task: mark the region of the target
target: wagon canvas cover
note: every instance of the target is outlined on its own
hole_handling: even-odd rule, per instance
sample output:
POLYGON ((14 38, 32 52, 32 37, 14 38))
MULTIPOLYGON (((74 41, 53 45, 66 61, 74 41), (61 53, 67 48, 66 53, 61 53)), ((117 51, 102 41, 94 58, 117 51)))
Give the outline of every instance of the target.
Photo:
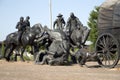
POLYGON ((100 7, 99 11, 98 22, 98 29, 107 29, 116 28, 120 28, 120 0, 106 0, 100 7))

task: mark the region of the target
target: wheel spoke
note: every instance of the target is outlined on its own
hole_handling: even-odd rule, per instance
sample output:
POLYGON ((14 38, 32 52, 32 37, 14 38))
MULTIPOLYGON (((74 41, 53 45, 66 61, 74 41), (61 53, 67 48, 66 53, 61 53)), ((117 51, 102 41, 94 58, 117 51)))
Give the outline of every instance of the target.
POLYGON ((102 45, 98 44, 97 45, 98 47, 102 49, 104 49, 104 47, 102 45))
POLYGON ((110 64, 108 56, 105 54, 104 54, 103 58, 104 56, 103 61, 104 64, 103 65, 105 66, 109 64, 110 64))
POLYGON ((106 55, 104 53, 103 58, 104 65, 106 65, 107 61, 106 59, 106 55))
POLYGON ((113 48, 109 50, 112 52, 113 51, 117 51, 117 48, 113 48))
POLYGON ((114 60, 113 59, 110 53, 111 53, 110 51, 108 55, 110 58, 110 60, 114 60))
POLYGON ((103 37, 103 43, 106 48, 106 40, 104 35, 103 37))
POLYGON ((103 44, 102 40, 98 40, 101 42, 99 44, 103 45, 105 48, 104 42, 103 44))
POLYGON ((115 61, 110 54, 111 53, 110 51, 108 55, 109 57, 112 62, 112 65, 115 61))
POLYGON ((109 50, 111 50, 111 48, 114 48, 112 47, 116 45, 112 39, 111 39, 109 43, 109 50))
POLYGON ((106 47, 109 47, 109 39, 110 39, 108 35, 106 37, 106 47))
POLYGON ((109 54, 108 52, 106 56, 108 63, 109 66, 110 64, 110 59, 109 54))
POLYGON ((114 53, 114 54, 110 52, 110 54, 113 58, 113 60, 116 56, 116 53, 114 53))

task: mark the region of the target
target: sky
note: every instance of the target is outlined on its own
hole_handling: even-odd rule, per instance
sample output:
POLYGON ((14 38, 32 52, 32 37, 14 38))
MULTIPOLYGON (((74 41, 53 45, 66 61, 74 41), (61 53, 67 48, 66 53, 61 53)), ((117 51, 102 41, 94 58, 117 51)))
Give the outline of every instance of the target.
MULTIPOLYGON (((50 0, 0 0, 0 41, 6 40, 5 39, 7 35, 16 31, 18 30, 15 27, 17 23, 18 22, 20 17, 23 16, 25 18, 26 16, 30 16, 30 19, 31 27, 36 24, 39 23, 43 25, 41 26, 47 25, 50 29, 50 13, 49 2, 50 0)), ((63 14, 64 19, 66 22, 71 12, 73 12, 76 17, 78 17, 84 26, 87 26, 87 22, 89 17, 90 12, 94 9, 95 6, 99 6, 106 0, 51 0, 52 5, 52 25, 53 23, 57 17, 56 17, 59 13, 63 14)))

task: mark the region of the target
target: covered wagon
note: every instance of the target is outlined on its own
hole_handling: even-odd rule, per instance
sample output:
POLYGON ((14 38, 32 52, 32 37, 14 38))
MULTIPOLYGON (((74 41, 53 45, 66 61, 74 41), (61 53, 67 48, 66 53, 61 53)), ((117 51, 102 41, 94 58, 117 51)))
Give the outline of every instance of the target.
POLYGON ((96 47, 96 51, 101 62, 99 64, 105 67, 109 67, 112 68, 116 66, 119 60, 120 54, 120 0, 106 0, 100 7, 99 11, 98 20, 98 37, 97 39, 95 49, 96 47))

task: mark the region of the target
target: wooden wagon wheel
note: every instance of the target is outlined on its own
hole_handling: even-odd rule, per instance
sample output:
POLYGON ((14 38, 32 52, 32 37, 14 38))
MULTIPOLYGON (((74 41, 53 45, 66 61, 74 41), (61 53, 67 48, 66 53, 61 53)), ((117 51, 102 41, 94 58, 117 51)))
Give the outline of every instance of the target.
POLYGON ((100 61, 98 63, 104 67, 111 68, 115 67, 117 64, 119 60, 120 52, 119 48, 120 48, 118 40, 111 34, 109 33, 105 33, 101 35, 100 35, 97 40, 96 43, 96 48, 95 46, 97 54, 97 55, 100 61))

